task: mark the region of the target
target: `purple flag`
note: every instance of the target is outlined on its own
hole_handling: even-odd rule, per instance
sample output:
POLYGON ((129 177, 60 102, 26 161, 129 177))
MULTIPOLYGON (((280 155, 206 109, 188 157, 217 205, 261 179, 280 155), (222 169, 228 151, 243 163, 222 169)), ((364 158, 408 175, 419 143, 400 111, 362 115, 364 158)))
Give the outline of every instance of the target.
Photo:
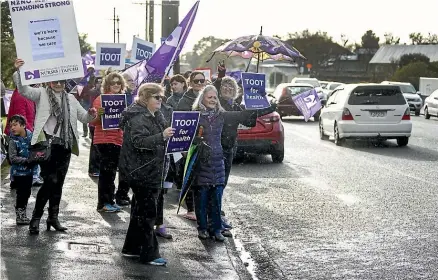
POLYGON ((147 77, 143 80, 146 82, 153 82, 162 81, 169 70, 173 65, 176 59, 179 55, 185 43, 194 21, 198 8, 199 4, 199 0, 198 0, 191 9, 185 17, 175 29, 167 38, 160 47, 153 55, 146 65, 147 77))
POLYGON ((321 102, 319 98, 315 89, 311 89, 311 90, 303 92, 293 97, 293 101, 304 117, 306 122, 318 112, 322 107, 321 102))

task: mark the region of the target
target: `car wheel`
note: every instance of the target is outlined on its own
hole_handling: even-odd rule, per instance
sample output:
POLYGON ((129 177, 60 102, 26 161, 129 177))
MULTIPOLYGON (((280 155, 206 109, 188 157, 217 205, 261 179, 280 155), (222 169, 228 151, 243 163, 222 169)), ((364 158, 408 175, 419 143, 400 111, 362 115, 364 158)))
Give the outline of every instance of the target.
POLYGON ((316 112, 314 116, 312 117, 314 117, 314 121, 315 121, 319 120, 321 113, 321 111, 317 111, 319 112, 316 112))
POLYGON ((409 139, 409 137, 399 137, 401 138, 397 138, 397 144, 399 147, 403 147, 408 145, 409 139))
POLYGON ((415 116, 420 116, 420 110, 416 110, 418 111, 415 111, 415 116))
POLYGON ((424 112, 425 119, 430 119, 431 115, 429 114, 428 109, 429 108, 425 107, 424 112))
POLYGON ((335 123, 334 128, 334 141, 337 146, 342 146, 344 144, 345 140, 346 139, 340 138, 339 133, 339 129, 337 123, 335 123))
POLYGON ((324 131, 322 121, 323 120, 319 119, 319 127, 320 139, 323 140, 328 140, 329 138, 328 136, 324 134, 324 131))
POLYGON ((282 150, 275 150, 272 154, 271 152, 272 161, 275 163, 282 163, 284 159, 284 148, 280 149, 282 150))
POLYGON ((242 162, 244 159, 245 154, 244 151, 240 150, 237 150, 234 156, 233 161, 233 162, 238 163, 242 162))

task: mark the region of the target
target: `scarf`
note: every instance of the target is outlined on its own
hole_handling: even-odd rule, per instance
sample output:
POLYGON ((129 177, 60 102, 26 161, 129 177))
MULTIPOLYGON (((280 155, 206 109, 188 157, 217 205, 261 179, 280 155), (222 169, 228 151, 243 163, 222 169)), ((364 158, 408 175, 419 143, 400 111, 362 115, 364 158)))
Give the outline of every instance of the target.
POLYGON ((60 105, 53 91, 50 87, 47 90, 49 98, 50 105, 51 115, 55 116, 57 120, 57 124, 54 131, 55 135, 60 128, 60 135, 61 143, 65 149, 72 149, 73 139, 73 135, 71 126, 70 121, 70 108, 69 99, 67 93, 64 91, 60 93, 61 97, 61 103, 60 105))

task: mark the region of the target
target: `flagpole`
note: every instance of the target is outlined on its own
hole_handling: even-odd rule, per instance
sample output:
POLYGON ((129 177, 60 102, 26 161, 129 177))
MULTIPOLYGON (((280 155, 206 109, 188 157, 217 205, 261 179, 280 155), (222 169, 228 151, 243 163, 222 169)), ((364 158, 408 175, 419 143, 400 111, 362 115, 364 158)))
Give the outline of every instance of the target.
POLYGON ((196 5, 196 8, 190 16, 189 20, 183 33, 180 37, 175 51, 171 60, 171 65, 170 63, 168 71, 166 74, 165 72, 161 81, 161 83, 162 85, 164 81, 166 76, 170 71, 171 67, 173 67, 174 61, 180 47, 182 39, 184 38, 188 30, 188 26, 193 22, 194 15, 198 12, 197 11, 199 4, 199 0, 198 0, 195 5, 196 5))

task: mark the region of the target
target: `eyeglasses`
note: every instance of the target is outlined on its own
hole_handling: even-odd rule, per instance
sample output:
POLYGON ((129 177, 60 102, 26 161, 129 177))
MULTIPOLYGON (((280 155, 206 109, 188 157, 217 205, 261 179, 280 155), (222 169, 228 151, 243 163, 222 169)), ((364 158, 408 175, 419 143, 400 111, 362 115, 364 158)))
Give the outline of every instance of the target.
POLYGON ((153 95, 152 97, 156 99, 157 100, 161 100, 165 97, 164 96, 160 95, 153 95))
POLYGON ((65 83, 65 81, 64 80, 60 80, 58 81, 52 81, 51 83, 56 85, 57 84, 64 85, 65 83))
POLYGON ((120 85, 123 83, 120 81, 111 81, 110 84, 112 86, 116 85, 120 85))
POLYGON ((195 84, 201 84, 205 83, 205 79, 194 79, 193 82, 195 84))
POLYGON ((222 89, 229 90, 234 90, 234 87, 230 86, 221 86, 222 89))

